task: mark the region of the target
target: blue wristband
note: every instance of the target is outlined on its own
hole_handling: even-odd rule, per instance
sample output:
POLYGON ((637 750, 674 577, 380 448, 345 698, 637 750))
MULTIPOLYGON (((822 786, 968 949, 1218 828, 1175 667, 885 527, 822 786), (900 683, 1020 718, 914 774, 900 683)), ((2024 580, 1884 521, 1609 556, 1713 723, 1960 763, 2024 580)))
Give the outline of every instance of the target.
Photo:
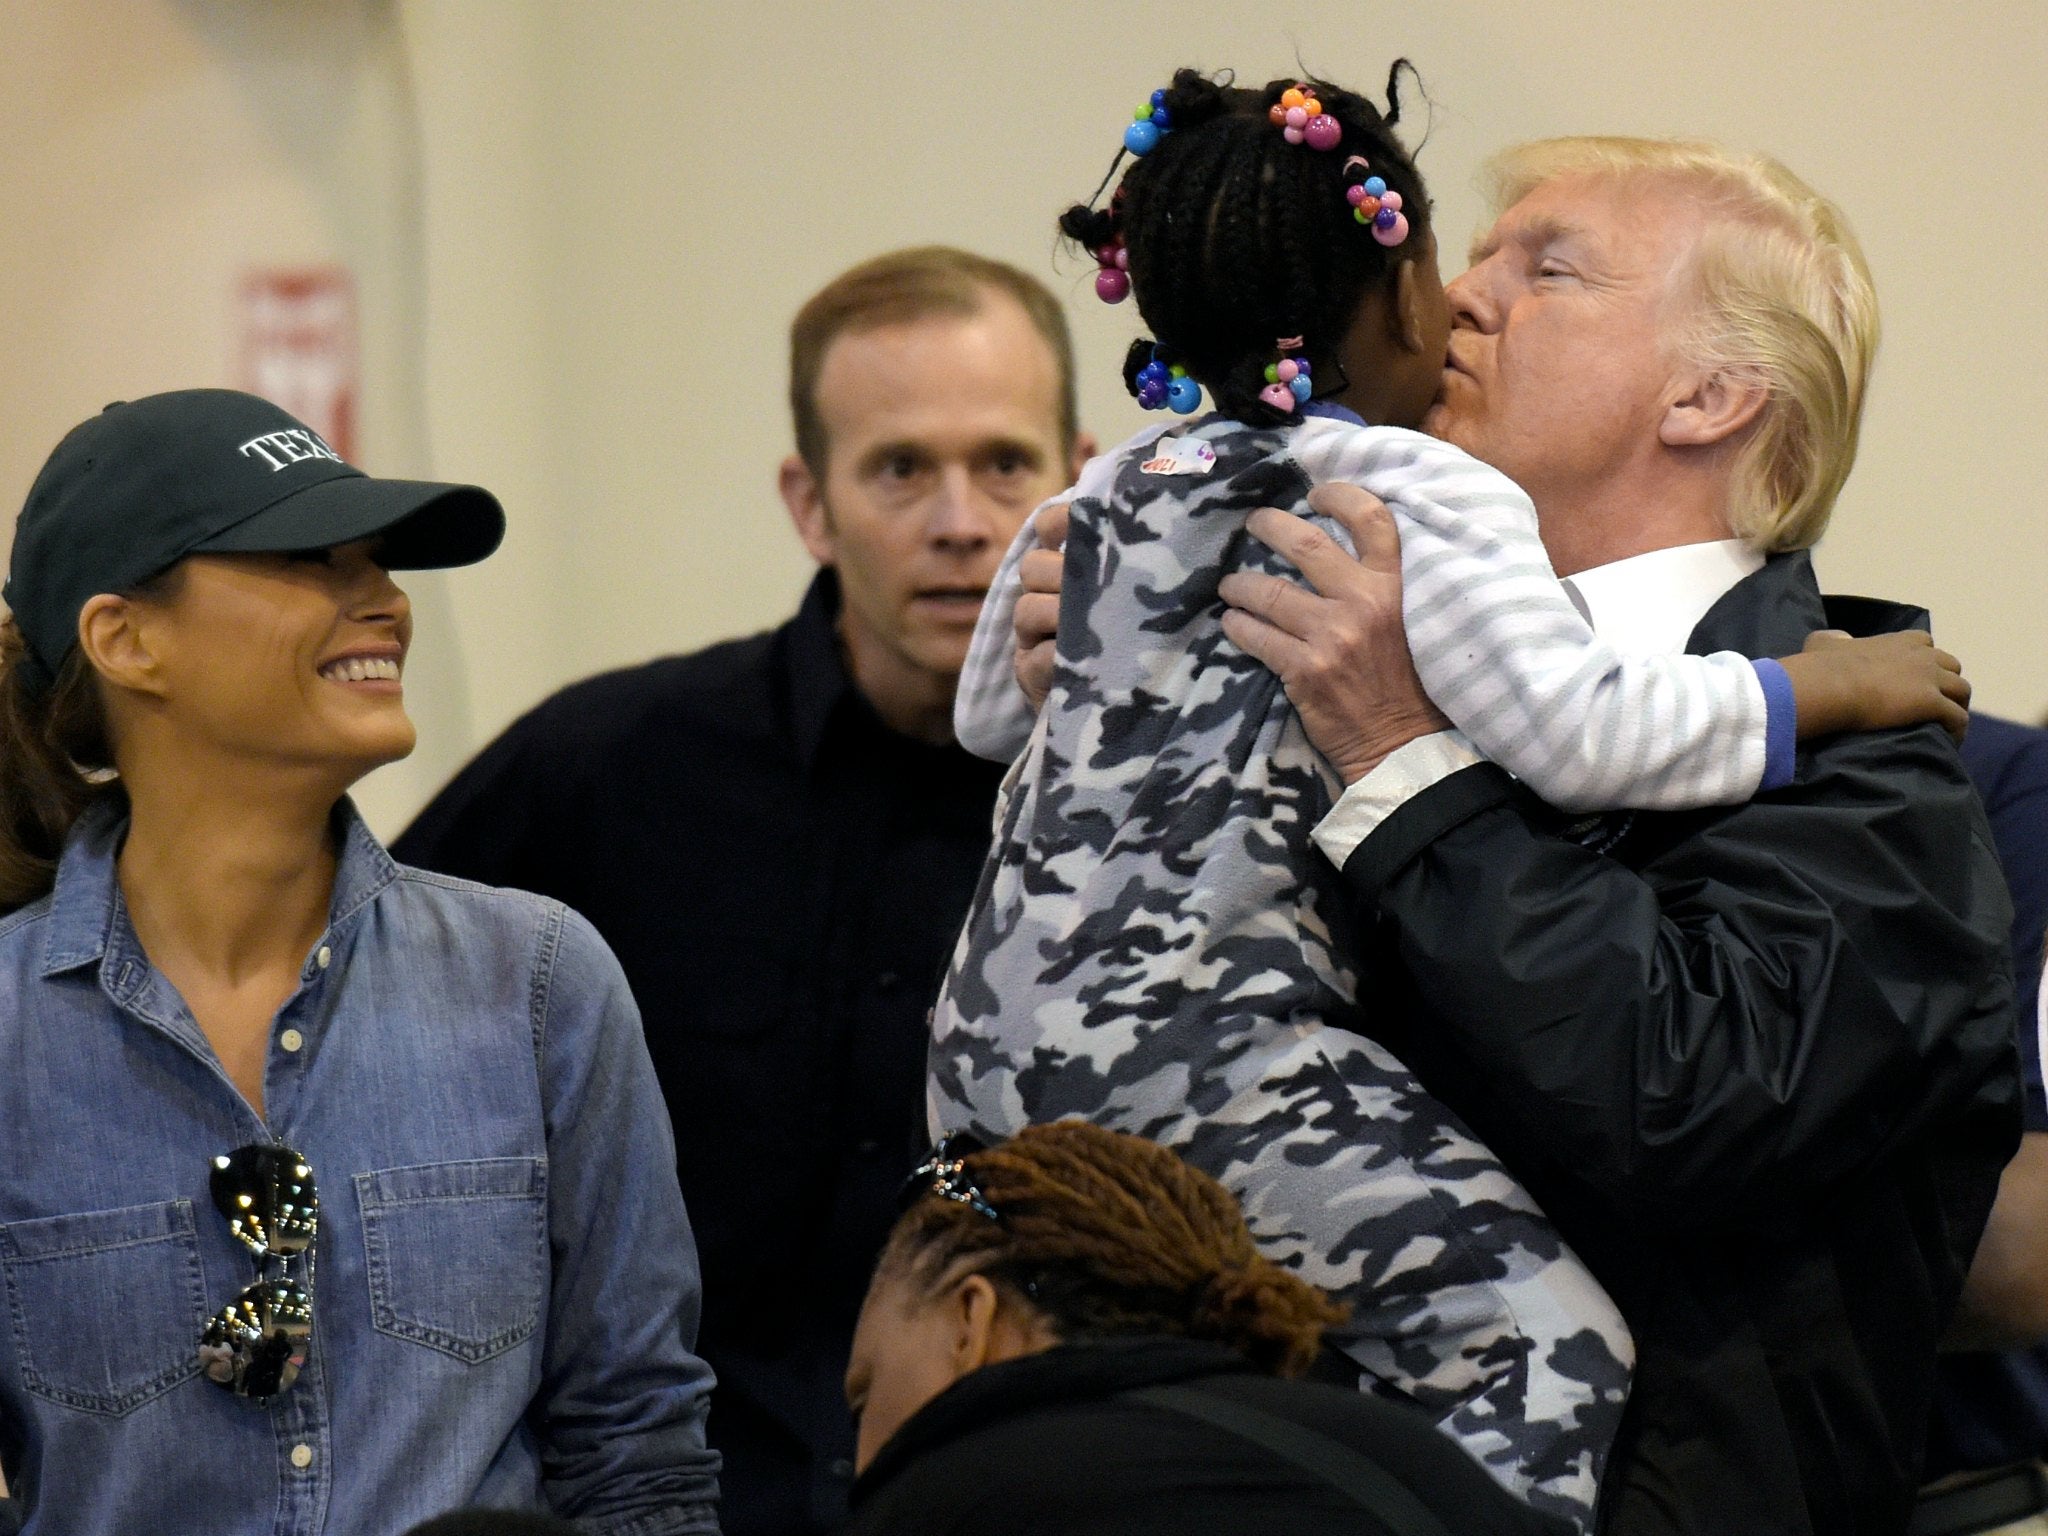
POLYGON ((1764 769, 1758 790, 1765 791, 1781 788, 1792 781, 1796 767, 1797 719, 1795 693, 1789 675, 1778 661, 1766 658, 1753 660, 1753 665, 1764 694, 1767 712, 1764 769))

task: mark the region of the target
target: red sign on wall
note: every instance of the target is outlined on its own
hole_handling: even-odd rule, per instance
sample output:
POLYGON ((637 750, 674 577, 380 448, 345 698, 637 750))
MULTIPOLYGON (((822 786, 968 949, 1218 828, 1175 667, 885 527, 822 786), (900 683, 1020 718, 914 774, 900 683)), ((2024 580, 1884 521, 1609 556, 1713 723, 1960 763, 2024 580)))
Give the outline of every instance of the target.
POLYGON ((359 355, 355 287, 350 273, 339 267, 254 270, 243 277, 238 294, 238 387, 274 402, 313 429, 344 459, 353 462, 359 399, 359 355))

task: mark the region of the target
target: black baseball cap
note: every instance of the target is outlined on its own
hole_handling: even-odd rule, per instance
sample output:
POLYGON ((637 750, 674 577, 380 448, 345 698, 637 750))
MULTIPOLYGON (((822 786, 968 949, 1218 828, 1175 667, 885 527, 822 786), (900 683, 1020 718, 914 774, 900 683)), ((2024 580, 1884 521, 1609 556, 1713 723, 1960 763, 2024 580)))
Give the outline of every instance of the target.
POLYGON ((504 535, 504 513, 494 496, 475 486, 371 478, 345 462, 315 433, 280 408, 256 396, 223 389, 193 389, 116 403, 68 432, 40 471, 17 522, 4 597, 47 683, 75 644, 78 614, 94 594, 129 590, 194 553, 311 551, 377 536, 380 562, 389 569, 429 569, 473 564, 494 552, 504 535))

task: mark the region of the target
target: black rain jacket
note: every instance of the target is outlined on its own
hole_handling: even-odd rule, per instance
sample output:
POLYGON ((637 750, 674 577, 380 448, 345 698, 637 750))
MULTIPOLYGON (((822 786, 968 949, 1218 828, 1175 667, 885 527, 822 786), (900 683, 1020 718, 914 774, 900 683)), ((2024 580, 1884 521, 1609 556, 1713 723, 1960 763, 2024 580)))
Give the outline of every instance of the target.
POLYGON ((1308 1430, 1369 1462, 1444 1528, 1464 1536, 1569 1536, 1568 1524, 1519 1503, 1419 1412, 1345 1387, 1260 1375, 1245 1357, 1220 1344, 1159 1336, 1135 1336, 1067 1345, 978 1369, 937 1395, 895 1432, 853 1486, 854 1520, 840 1536, 1387 1536, 1413 1529, 1384 1497, 1361 1503, 1297 1461, 1224 1427, 1130 1395, 1148 1388, 1185 1387, 1203 1401, 1308 1430))
MULTIPOLYGON (((1570 820, 1539 804, 1492 764, 1454 774, 1401 806, 1348 860, 1344 875, 1372 914, 1366 960, 1399 1024, 1387 1040, 1522 1178, 1617 1301, 1638 1341, 1638 1376, 1600 1501, 1603 1531, 1841 1536, 1903 1531, 1916 1482, 1937 1348, 2020 1125, 2006 894, 1981 808, 1947 735, 1933 725, 1802 743, 1795 782, 1736 808, 1570 820)), ((1694 630, 1690 650, 1786 656, 1822 626, 1871 633, 1927 625, 1921 611, 1860 599, 1823 599, 1804 553, 1776 557, 1728 592, 1694 630)))

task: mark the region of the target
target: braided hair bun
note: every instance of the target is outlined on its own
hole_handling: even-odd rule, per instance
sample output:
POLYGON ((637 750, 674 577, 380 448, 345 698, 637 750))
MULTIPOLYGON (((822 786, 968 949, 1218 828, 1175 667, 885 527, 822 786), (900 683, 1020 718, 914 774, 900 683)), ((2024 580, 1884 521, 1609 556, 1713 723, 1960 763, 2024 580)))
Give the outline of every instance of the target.
POLYGON ((1400 59, 1388 74, 1384 112, 1366 97, 1326 81, 1275 80, 1256 90, 1181 68, 1161 97, 1172 124, 1152 150, 1130 164, 1105 205, 1075 203, 1058 220, 1064 236, 1091 256, 1121 242, 1129 288, 1161 354, 1184 365, 1227 415, 1258 426, 1291 419, 1259 398, 1278 338, 1299 336, 1317 378, 1340 379, 1335 356, 1368 294, 1394 284, 1399 267, 1430 240, 1428 196, 1411 157, 1393 131, 1400 117, 1399 82, 1413 67, 1400 59), (1346 162, 1360 156, 1387 187, 1399 193, 1413 233, 1395 249, 1381 243, 1354 218, 1345 180, 1346 162), (1286 91, 1305 83, 1342 136, 1330 150, 1289 142, 1270 116, 1286 91))
POLYGON ((1210 1340, 1234 1347, 1267 1372, 1294 1376, 1306 1370, 1320 1350, 1323 1332, 1346 1315, 1327 1295, 1259 1254, 1235 1199, 1216 1181, 1157 1144, 1079 1121, 1026 1128, 1010 1141, 966 1157, 966 1173, 1000 1218, 997 1222, 952 1199, 921 1199, 898 1221, 882 1260, 883 1267, 931 1285, 965 1261, 1038 1309, 1062 1339, 1072 1341, 1154 1333, 1210 1340))

